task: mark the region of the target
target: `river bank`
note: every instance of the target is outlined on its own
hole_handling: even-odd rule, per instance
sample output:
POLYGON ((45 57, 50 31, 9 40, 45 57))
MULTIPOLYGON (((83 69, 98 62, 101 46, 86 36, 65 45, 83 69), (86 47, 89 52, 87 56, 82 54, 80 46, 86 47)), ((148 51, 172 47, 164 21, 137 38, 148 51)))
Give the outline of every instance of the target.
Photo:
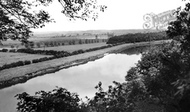
POLYGON ((153 42, 145 42, 129 44, 125 44, 108 48, 90 52, 85 53, 77 55, 67 57, 43 62, 19 67, 9 69, 0 71, 0 89, 14 85, 19 83, 23 83, 32 78, 50 73, 53 73, 58 71, 62 69, 65 69, 70 67, 75 66, 86 63, 90 61, 94 61, 95 60, 103 57, 105 53, 111 53, 116 52, 129 48, 137 46, 145 46, 150 45, 161 44, 164 42, 169 42, 167 41, 155 41, 153 42))

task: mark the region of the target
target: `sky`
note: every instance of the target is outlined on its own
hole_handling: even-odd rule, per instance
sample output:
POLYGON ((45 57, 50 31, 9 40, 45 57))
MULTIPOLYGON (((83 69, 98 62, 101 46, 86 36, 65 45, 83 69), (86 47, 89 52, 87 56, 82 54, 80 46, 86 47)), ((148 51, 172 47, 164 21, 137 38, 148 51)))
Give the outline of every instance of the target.
POLYGON ((103 30, 124 29, 143 29, 143 24, 145 21, 143 20, 143 16, 148 13, 151 13, 158 14, 166 11, 175 9, 179 7, 179 6, 183 6, 184 7, 186 2, 190 1, 190 0, 161 0, 98 0, 98 3, 106 5, 108 7, 105 12, 99 14, 99 18, 95 21, 92 20, 84 21, 81 20, 71 21, 61 13, 62 6, 55 0, 57 2, 54 2, 49 6, 45 8, 49 13, 52 18, 57 22, 55 23, 50 23, 46 24, 46 26, 40 29, 36 29, 32 31, 37 32, 41 32, 62 31, 71 31, 92 30, 103 30))

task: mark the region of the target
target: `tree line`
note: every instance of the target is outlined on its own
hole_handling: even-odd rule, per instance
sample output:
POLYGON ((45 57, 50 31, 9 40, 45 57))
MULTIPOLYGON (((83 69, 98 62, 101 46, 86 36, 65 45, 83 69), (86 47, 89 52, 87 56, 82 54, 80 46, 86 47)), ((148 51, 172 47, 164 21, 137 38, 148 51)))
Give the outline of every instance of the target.
POLYGON ((61 40, 57 41, 49 41, 35 42, 29 42, 25 44, 25 47, 28 48, 36 48, 51 47, 62 46, 66 45, 70 45, 85 44, 98 43, 103 42, 107 42, 107 39, 71 39, 70 40, 66 40, 62 41, 64 40, 59 41, 61 40))
POLYGON ((115 36, 112 37, 108 39, 107 45, 108 44, 123 43, 129 43, 142 42, 146 42, 159 40, 163 40, 170 39, 166 34, 165 32, 153 32, 151 33, 139 33, 131 34, 131 33, 123 35, 115 36))

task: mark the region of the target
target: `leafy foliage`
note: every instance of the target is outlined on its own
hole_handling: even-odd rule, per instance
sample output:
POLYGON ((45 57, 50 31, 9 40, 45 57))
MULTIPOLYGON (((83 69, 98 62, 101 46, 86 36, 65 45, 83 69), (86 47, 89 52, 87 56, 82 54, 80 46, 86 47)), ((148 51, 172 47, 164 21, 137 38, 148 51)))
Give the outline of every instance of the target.
POLYGON ((45 23, 53 21, 51 20, 49 14, 43 10, 41 10, 38 12, 34 12, 32 13, 31 11, 33 7, 37 6, 37 4, 31 3, 27 1, 21 0, 1 0, 0 3, 0 19, 1 23, 0 27, 0 31, 1 37, 0 35, 0 40, 5 40, 9 38, 14 39, 12 40, 18 39, 24 42, 29 38, 31 32, 30 29, 32 28, 36 28, 43 27, 45 23))
POLYGON ((36 94, 35 96, 31 96, 28 94, 24 92, 24 93, 16 95, 17 99, 19 100, 18 104, 18 108, 17 109, 21 112, 79 112, 80 108, 79 107, 79 103, 80 99, 79 99, 77 94, 75 93, 71 93, 65 89, 63 88, 58 88, 57 86, 57 88, 53 90, 48 92, 42 91, 36 92, 36 94))
MULTIPOLYGON (((131 68, 128 72, 125 78, 127 82, 120 85, 123 87, 127 86, 123 91, 122 97, 124 96, 125 101, 129 101, 132 105, 131 111, 151 112, 154 111, 179 112, 189 112, 190 99, 189 97, 190 91, 189 78, 190 56, 189 51, 190 51, 189 47, 190 43, 189 38, 189 27, 190 23, 189 14, 190 5, 189 2, 184 10, 178 10, 177 15, 178 13, 177 20, 171 23, 168 29, 167 35, 174 40, 170 44, 164 45, 160 48, 154 48, 148 52, 143 53, 142 57, 136 66, 131 68), (154 109, 150 108, 149 105, 153 105, 154 109), (148 104, 147 106, 143 106, 144 104, 148 104), (157 105, 157 107, 154 106, 157 105)), ((107 102, 111 102, 113 100, 119 101, 120 97, 113 97, 107 102)), ((118 88, 112 95, 120 91, 118 88)), ((123 107, 127 107, 127 105, 119 108, 117 111, 123 107)), ((119 106, 118 104, 115 108, 116 109, 119 106)), ((120 101, 119 104, 123 104, 120 101)), ((131 107, 124 109, 126 110, 131 107)), ((106 96, 108 93, 106 91, 106 96)), ((116 102, 113 104, 117 104, 116 102)), ((125 110, 120 110, 123 111, 125 110)))
MULTIPOLYGON (((52 4, 53 0, 29 0, 31 1, 23 0, 0 0, 0 40, 6 40, 9 38, 15 40, 17 39, 23 42, 27 42, 27 40, 30 36, 31 32, 31 28, 41 28, 45 26, 45 23, 53 22, 53 19, 51 19, 47 11, 43 10, 39 10, 37 12, 35 7, 44 6, 48 6, 51 2, 52 4)), ((98 18, 98 12, 101 11, 103 12, 106 8, 106 6, 102 5, 98 5, 96 0, 58 0, 57 2, 61 4, 63 8, 61 12, 67 17, 71 18, 69 19, 74 19, 78 18, 84 20, 88 20, 86 19, 91 18, 95 20, 98 18)))
POLYGON ((104 12, 107 7, 108 6, 102 5, 98 5, 97 0, 58 0, 61 4, 63 7, 62 13, 66 15, 66 16, 70 18, 70 20, 78 18, 84 20, 88 20, 86 19, 90 18, 94 20, 96 20, 98 17, 98 13, 99 11, 104 12))

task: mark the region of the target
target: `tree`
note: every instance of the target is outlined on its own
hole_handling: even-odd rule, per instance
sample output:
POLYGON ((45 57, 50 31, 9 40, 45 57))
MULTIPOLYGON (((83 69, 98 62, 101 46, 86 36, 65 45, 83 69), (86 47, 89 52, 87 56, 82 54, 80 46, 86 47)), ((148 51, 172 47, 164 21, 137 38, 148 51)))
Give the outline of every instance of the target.
POLYGON ((190 71, 190 35, 190 3, 187 3, 185 8, 183 9, 179 8, 176 13, 177 13, 177 20, 173 22, 171 22, 167 32, 168 36, 172 37, 174 40, 178 42, 180 51, 181 57, 183 57, 183 62, 185 66, 183 66, 184 68, 179 78, 173 83, 178 89, 176 95, 179 95, 181 97, 180 101, 180 105, 183 109, 183 111, 190 111, 188 107, 189 104, 190 106, 190 96, 189 98, 190 90, 190 75, 189 77, 190 71))
MULTIPOLYGON (((25 43, 30 36, 32 32, 31 33, 31 28, 41 28, 45 26, 45 23, 53 22, 53 18, 52 20, 49 15, 45 10, 41 10, 35 11, 35 7, 43 6, 47 6, 55 0, 33 0, 29 1, 25 0, 1 0, 0 3, 0 41, 2 40, 6 40, 9 38, 14 40, 17 39, 25 43)), ((60 0, 56 1, 58 2, 62 5, 63 9, 61 12, 67 17, 68 17, 72 20, 73 18, 74 20, 78 18, 83 20, 87 20, 89 18, 96 20, 98 16, 98 12, 101 11, 103 12, 106 8, 106 6, 102 5, 98 5, 96 0, 60 0)))
POLYGON ((25 47, 29 49, 33 48, 34 46, 34 42, 32 41, 28 41, 25 43, 25 47))
POLYGON ((79 40, 79 44, 82 44, 82 40, 80 38, 79 40))
POLYGON ((25 92, 21 94, 16 95, 17 99, 19 100, 17 109, 21 112, 80 112, 80 108, 79 103, 80 99, 79 99, 77 94, 75 93, 71 93, 65 89, 63 88, 58 88, 57 86, 57 88, 53 90, 48 92, 42 91, 36 92, 36 95, 32 96, 31 96, 25 92))
MULTIPOLYGON (((168 112, 189 112, 190 99, 189 94, 190 96, 190 79, 189 75, 190 71, 190 38, 189 40, 190 34, 190 17, 189 13, 190 9, 190 4, 187 2, 185 9, 178 9, 176 13, 177 13, 177 17, 176 21, 171 22, 168 28, 167 33, 168 36, 174 40, 168 45, 163 45, 162 48, 155 48, 152 50, 143 54, 141 61, 138 62, 137 66, 130 69, 125 79, 129 82, 134 82, 138 79, 141 83, 138 87, 142 86, 142 91, 137 91, 135 95, 131 94, 133 96, 133 100, 146 102, 146 101, 154 103, 157 105, 163 106, 164 110, 168 112)), ((134 84, 129 87, 134 87, 134 84)))
MULTIPOLYGON (((0 35, 0 40, 5 40, 9 38, 13 39, 14 40, 16 39, 26 42, 26 39, 28 39, 30 35, 31 31, 29 30, 32 28, 36 28, 43 27, 45 22, 51 22, 50 15, 49 17, 48 13, 42 10, 41 10, 38 12, 34 13, 30 13, 30 11, 35 5, 39 5, 39 2, 41 2, 41 1, 37 1, 37 4, 29 3, 28 1, 20 0, 1 0, 0 3, 0 35)), ((46 4, 41 4, 44 5, 46 4)))
POLYGON ((37 48, 40 48, 41 47, 41 43, 36 43, 37 48))
POLYGON ((108 90, 106 91, 104 91, 102 87, 102 83, 100 81, 98 84, 95 88, 99 91, 95 94, 94 98, 88 100, 87 107, 92 109, 97 112, 123 112, 127 111, 128 112, 132 112, 132 111, 134 107, 134 101, 133 103, 131 99, 128 99, 128 94, 129 96, 131 88, 127 88, 130 86, 126 83, 121 83, 114 81, 113 80, 114 86, 109 86, 108 90))

